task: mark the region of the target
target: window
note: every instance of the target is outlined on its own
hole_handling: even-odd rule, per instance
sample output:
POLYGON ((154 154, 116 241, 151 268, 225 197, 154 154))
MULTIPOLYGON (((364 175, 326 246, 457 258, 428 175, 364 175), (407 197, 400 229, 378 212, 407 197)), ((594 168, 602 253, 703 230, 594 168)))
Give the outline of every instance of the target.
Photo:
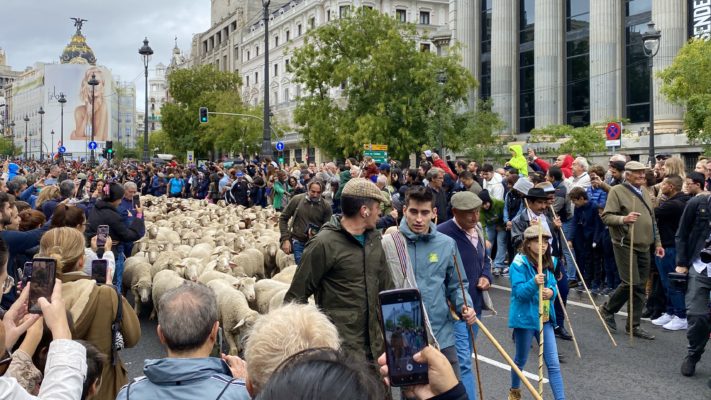
POLYGON ((258 84, 259 80, 258 81, 259 73, 257 72, 255 72, 255 84, 258 84))
POLYGON ((246 78, 246 86, 249 86, 250 84, 250 76, 247 75, 246 78))
POLYGON ((290 32, 288 29, 285 34, 286 34, 286 41, 288 42, 290 39, 290 32))
POLYGON ((520 21, 519 72, 519 133, 525 133, 530 132, 535 126, 535 88, 534 81, 535 77, 534 62, 534 28, 535 12, 534 8, 535 4, 534 0, 520 0, 520 21))
POLYGON ((315 17, 312 17, 308 19, 309 29, 311 29, 315 28, 315 17))
POLYGON ((290 59, 289 61, 289 59, 285 59, 285 71, 288 72, 289 72, 290 59))
POLYGON ((259 56, 259 46, 257 46, 256 49, 256 56, 259 56))
POLYGON ((302 26, 303 25, 299 24, 297 26, 297 36, 301 36, 302 34, 302 26))
POLYGON ((327 10, 327 21, 330 21, 331 19, 331 10, 327 10))
POLYGON ((626 25, 625 70, 626 90, 625 94, 626 110, 626 116, 632 123, 647 122, 650 118, 649 86, 650 80, 650 72, 647 58, 644 54, 641 37, 641 33, 646 30, 646 25, 651 19, 651 0, 627 0, 625 24, 626 25))
POLYGON ((289 90, 287 87, 285 90, 284 88, 284 102, 288 102, 290 101, 289 90))
POLYGON ((427 43, 421 43, 420 46, 420 51, 423 52, 430 52, 431 50, 431 45, 427 43))
POLYGON ((239 46, 236 45, 234 48, 234 53, 233 53, 235 61, 239 61, 239 54, 240 56, 239 50, 239 46))
POLYGON ((277 36, 279 35, 275 36, 274 45, 274 47, 278 47, 279 45, 279 36, 277 36))
POLYGON ((420 24, 425 25, 429 25, 430 23, 430 12, 426 11, 421 11, 420 13, 419 22, 420 24))
POLYGON ((566 40, 566 56, 567 60, 566 71, 566 123, 575 127, 590 125, 590 114, 589 47, 589 5, 591 0, 567 0, 567 8, 566 23, 567 27, 566 40))
POLYGON ((223 56, 223 68, 226 72, 228 69, 228 58, 225 54, 225 56, 223 56))
POLYGON ((248 49, 247 54, 247 60, 250 60, 251 58, 251 53, 248 49))
POLYGON ((350 5, 343 5, 339 7, 339 18, 346 18, 350 16, 350 5))
POLYGON ((279 104, 278 93, 276 91, 272 93, 273 103, 275 104, 279 104))
POLYGON ((302 149, 300 148, 296 148, 294 151, 294 157, 296 162, 301 163, 303 162, 302 155, 302 149))
POLYGON ((278 76, 278 64, 274 64, 273 67, 274 71, 274 75, 275 77, 278 76))
POLYGON ((407 14, 406 10, 402 9, 396 9, 396 20, 397 20, 404 23, 407 22, 407 14))

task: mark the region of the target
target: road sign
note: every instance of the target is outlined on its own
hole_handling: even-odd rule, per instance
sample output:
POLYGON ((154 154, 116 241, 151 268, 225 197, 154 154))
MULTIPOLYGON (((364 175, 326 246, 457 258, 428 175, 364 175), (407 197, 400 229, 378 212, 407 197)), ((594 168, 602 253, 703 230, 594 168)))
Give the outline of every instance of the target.
POLYGON ((621 147, 621 141, 622 127, 620 123, 612 122, 607 124, 606 131, 606 147, 621 147))
POLYGON ((278 163, 283 165, 284 163, 284 159, 283 157, 279 157, 278 159, 278 163))
POLYGON ((380 151, 366 150, 368 151, 364 151, 364 155, 367 156, 369 156, 373 158, 378 157, 383 157, 387 158, 388 154, 388 152, 386 151, 380 151))
POLYGON ((283 142, 280 141, 276 143, 276 147, 275 145, 277 151, 283 151, 285 146, 283 142))
POLYGON ((95 150, 97 147, 97 143, 94 141, 90 141, 88 144, 88 148, 91 150, 95 150))
POLYGON ((189 163, 193 163, 194 161, 194 151, 187 151, 187 162, 189 163))
POLYGON ((66 153, 66 148, 64 146, 61 146, 58 148, 58 152, 61 153, 66 153))
POLYGON ((73 155, 73 153, 63 153, 63 156, 66 157, 72 157, 73 155))
POLYGON ((369 144, 364 144, 364 150, 387 151, 388 150, 388 146, 384 144, 373 144, 367 143, 369 144))

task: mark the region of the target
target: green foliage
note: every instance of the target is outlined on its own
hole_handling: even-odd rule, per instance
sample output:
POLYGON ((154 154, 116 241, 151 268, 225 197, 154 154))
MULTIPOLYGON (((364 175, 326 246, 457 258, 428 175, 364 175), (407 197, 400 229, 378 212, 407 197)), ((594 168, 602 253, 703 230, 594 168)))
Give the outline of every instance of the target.
POLYGON ((158 130, 149 133, 149 145, 148 143, 149 156, 152 157, 155 153, 168 154, 178 155, 179 151, 180 150, 173 146, 173 142, 169 136, 168 133, 162 130, 158 130))
POLYGON ((402 24, 393 18, 362 7, 349 18, 340 19, 309 32, 302 47, 295 49, 288 69, 294 74, 294 81, 305 89, 294 113, 294 120, 299 125, 304 141, 316 145, 331 156, 348 156, 361 153, 363 143, 380 143, 389 145, 389 152, 394 158, 404 159, 424 146, 431 148, 440 141, 440 132, 449 148, 449 140, 455 136, 455 120, 454 106, 463 101, 477 83, 469 72, 461 66, 456 50, 446 57, 439 57, 432 53, 418 51, 414 24, 402 24), (446 81, 440 84, 437 76, 446 76, 446 81), (333 92, 340 92, 340 96, 332 96, 333 92))
POLYGON ((686 112, 684 120, 689 141, 702 143, 707 150, 711 149, 711 42, 706 40, 691 40, 678 53, 670 66, 657 75, 662 81, 661 91, 669 101, 686 107, 686 112))
POLYGON ((142 139, 139 147, 130 148, 126 147, 122 142, 118 141, 114 141, 113 145, 114 153, 113 159, 117 160, 130 159, 142 159, 142 139))
POLYGON ((544 142, 550 142, 565 139, 559 148, 559 153, 563 153, 588 157, 593 153, 602 152, 606 151, 604 127, 587 126, 575 128, 568 125, 553 125, 542 128, 537 128, 531 131, 531 142, 537 143, 544 142))
POLYGON ((13 141, 11 138, 0 137, 0 155, 12 157, 22 154, 22 148, 19 146, 14 146, 13 141))

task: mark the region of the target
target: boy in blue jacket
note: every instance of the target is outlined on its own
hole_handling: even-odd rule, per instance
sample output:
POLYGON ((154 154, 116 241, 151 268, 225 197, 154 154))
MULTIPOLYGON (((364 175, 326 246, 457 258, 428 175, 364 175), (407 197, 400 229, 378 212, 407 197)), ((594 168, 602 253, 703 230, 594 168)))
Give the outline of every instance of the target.
MULTIPOLYGON (((597 205, 591 202, 585 189, 580 187, 576 187, 570 190, 569 197, 575 207, 573 219, 573 224, 568 238, 569 244, 573 247, 577 264, 581 268, 582 278, 593 291, 598 292, 601 285, 601 272, 597 267, 601 265, 595 262, 594 254, 600 251, 594 243, 595 236, 602 222, 597 209, 597 205)), ((582 284, 577 289, 582 290, 582 284)))

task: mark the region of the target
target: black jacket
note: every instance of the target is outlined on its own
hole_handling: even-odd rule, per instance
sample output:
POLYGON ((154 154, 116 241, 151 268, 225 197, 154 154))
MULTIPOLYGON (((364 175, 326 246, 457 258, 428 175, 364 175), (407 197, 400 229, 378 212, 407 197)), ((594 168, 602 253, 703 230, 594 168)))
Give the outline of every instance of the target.
POLYGON ((450 219, 451 217, 449 213, 449 196, 447 191, 444 186, 438 190, 436 190, 428 185, 427 189, 433 193, 435 201, 435 206, 437 209, 437 223, 438 225, 443 223, 450 219))
POLYGON ((138 241, 143 235, 145 231, 145 226, 142 218, 134 218, 130 225, 127 227, 117 209, 113 205, 100 199, 93 208, 89 215, 87 227, 85 233, 86 241, 90 244, 91 238, 95 236, 99 225, 109 225, 109 234, 113 243, 113 250, 116 250, 117 244, 138 241))
POLYGON ((711 197, 707 194, 699 194, 688 201, 681 218, 677 232, 675 237, 677 254, 676 259, 676 265, 683 267, 690 268, 693 262, 699 255, 701 250, 705 247, 705 243, 711 231, 711 212, 710 201, 711 197))
POLYGON ((667 248, 675 247, 675 235, 679 225, 680 219, 684 211, 686 204, 690 197, 683 193, 678 193, 660 204, 654 211, 660 236, 662 247, 667 248))

